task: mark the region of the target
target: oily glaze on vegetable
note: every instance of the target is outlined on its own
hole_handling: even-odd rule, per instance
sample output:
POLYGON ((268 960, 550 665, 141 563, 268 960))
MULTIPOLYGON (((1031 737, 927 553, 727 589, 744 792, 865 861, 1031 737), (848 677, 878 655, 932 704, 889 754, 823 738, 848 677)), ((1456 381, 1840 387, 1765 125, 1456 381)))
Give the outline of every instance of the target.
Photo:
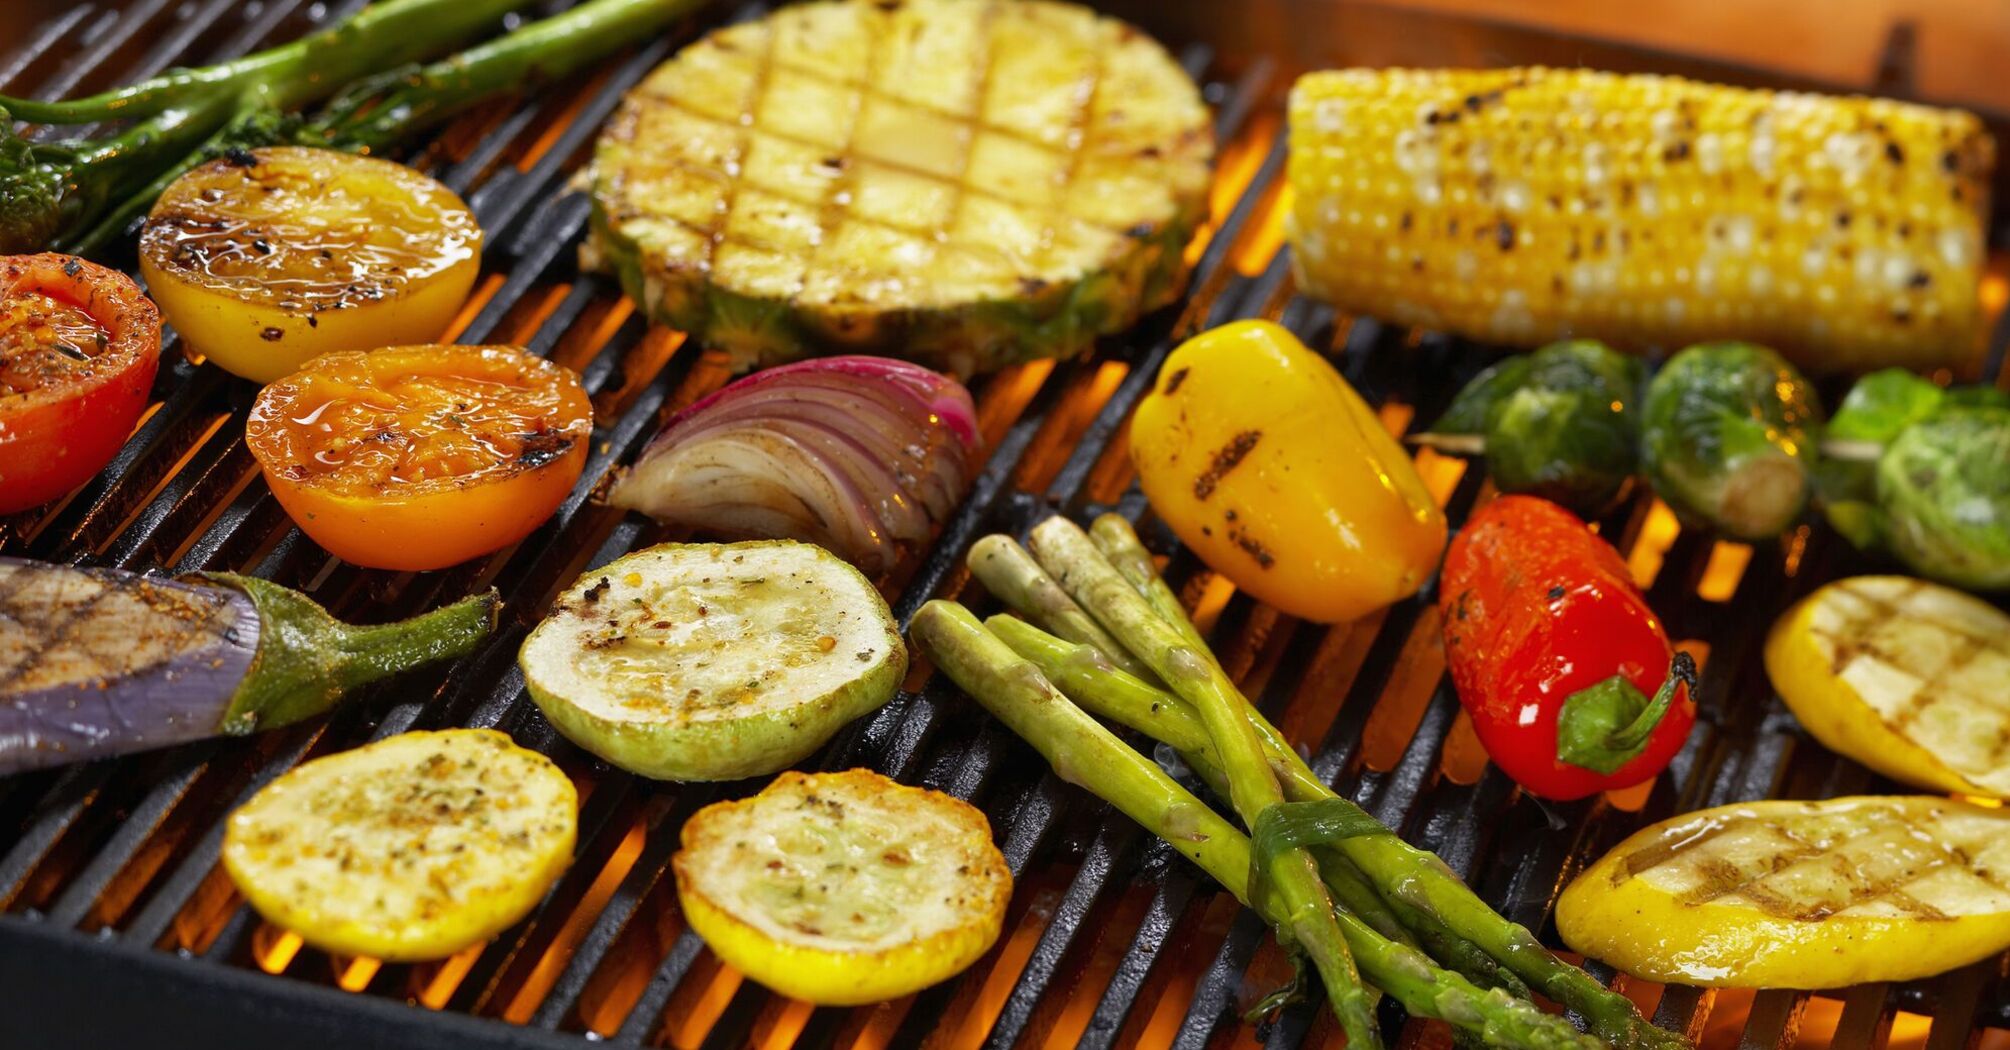
POLYGON ((69 255, 44 254, 0 258, 0 515, 18 512, 51 501, 84 483, 110 460, 132 431, 149 393, 158 365, 160 337, 159 314, 130 277, 69 255))
POLYGON ((1331 365, 1278 324, 1241 320, 1190 339, 1171 354, 1131 423, 1130 452, 1152 509, 1208 564, 1249 594, 1292 615, 1326 623, 1356 618, 1417 591, 1435 566, 1446 536, 1445 519, 1405 453, 1370 409, 1331 365))
POLYGON ((1639 393, 1646 373, 1639 362, 1590 339, 1552 344, 1525 356, 1510 357, 1480 373, 1460 393, 1433 429, 1437 433, 1482 435, 1488 476, 1500 490, 1545 498, 1589 517, 1612 507, 1638 469, 1639 393))
POLYGON ((578 792, 549 758, 513 744, 508 735, 484 728, 404 733, 305 763, 273 781, 228 818, 221 854, 224 870, 249 903, 265 918, 327 952, 403 962, 440 959, 493 938, 528 913, 571 863, 577 832, 578 792))
POLYGON ((885 602, 857 570, 823 549, 787 540, 728 544, 664 544, 631 553, 577 579, 525 641, 518 658, 532 699, 558 729, 580 746, 631 772, 667 780, 727 780, 775 772, 809 755, 846 723, 890 701, 907 667, 907 654, 885 602))
POLYGON ((568 369, 515 348, 440 345, 327 355, 261 391, 246 423, 246 440, 275 495, 302 530, 333 554, 359 566, 407 570, 439 569, 517 543, 548 518, 577 482, 586 459, 593 412, 576 375, 568 369))
POLYGON ((1510 495, 1495 499, 1476 512, 1455 538, 1445 560, 1438 597, 1447 659, 1461 701, 1491 759, 1523 787, 1542 797, 1565 800, 1638 783, 1658 774, 1682 747, 1694 722, 1694 664, 1686 654, 1677 654, 1616 551, 1564 509, 1533 497, 1510 495))
POLYGON ((952 796, 895 782, 867 769, 819 774, 784 772, 753 798, 709 805, 686 821, 673 863, 683 916, 720 958, 755 980, 792 998, 825 1005, 854 1005, 895 999, 952 977, 983 956, 1001 933, 1013 881, 983 812, 952 796))
POLYGON ((1927 977, 1999 955, 2010 947, 2010 893, 2001 875, 2010 868, 2010 811, 1941 798, 1900 796, 1740 803, 1677 816, 1630 836, 1571 883, 1556 904, 1557 929, 1570 947, 1647 980, 1713 987, 1826 989, 1927 977))
POLYGON ((0 774, 141 751, 214 736, 247 734, 297 722, 329 710, 351 689, 426 663, 465 654, 493 630, 498 603, 492 591, 402 622, 369 626, 341 624, 306 596, 262 579, 221 573, 173 581, 110 569, 87 569, 0 557, 0 774))
POLYGON ((482 234, 467 206, 448 188, 423 174, 391 161, 322 149, 271 147, 230 153, 184 174, 162 192, 141 235, 140 268, 168 320, 191 348, 233 373, 264 384, 279 379, 320 354, 427 342, 439 338, 463 303, 479 269, 482 234))
POLYGON ((1749 343, 1719 342, 1690 347, 1671 358, 1650 382, 1643 403, 1643 464, 1655 490, 1685 522, 1716 528, 1737 539, 1763 539, 1779 534, 1799 515, 1811 492, 1822 411, 1817 395, 1801 373, 1771 350, 1749 343))
POLYGON ((1765 644, 1765 665, 1774 687, 1806 730, 1827 747, 1896 780, 1924 789, 2010 799, 2010 709, 2001 702, 2010 680, 2010 616, 1984 601, 1926 581, 1896 576, 1864 576, 1827 583, 1776 621, 1765 644))

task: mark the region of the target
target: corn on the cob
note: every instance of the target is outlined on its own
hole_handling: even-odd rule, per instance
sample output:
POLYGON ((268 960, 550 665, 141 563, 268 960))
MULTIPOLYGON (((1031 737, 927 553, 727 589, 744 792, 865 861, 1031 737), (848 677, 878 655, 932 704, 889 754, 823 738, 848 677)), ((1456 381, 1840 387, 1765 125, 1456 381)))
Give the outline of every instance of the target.
POLYGON ((651 316, 732 355, 740 367, 835 351, 886 352, 966 375, 1037 356, 1069 356, 1178 294, 1184 270, 1182 248, 1203 214, 1213 139, 1208 112, 1193 82, 1161 45, 1126 24, 1071 4, 990 0, 847 0, 789 6, 759 21, 722 28, 685 49, 636 87, 601 136, 592 168, 595 207, 588 261, 614 272, 651 316))
POLYGON ((1302 287, 1342 308, 1508 344, 1534 345, 1569 336, 1599 337, 1634 349, 1673 348, 1704 339, 1741 338, 1772 345, 1810 371, 1960 365, 1980 348, 1983 319, 1977 296, 1993 144, 1974 115, 1890 101, 1736 89, 1665 77, 1531 68, 1482 71, 1344 70, 1306 75, 1291 93, 1288 230, 1302 287))

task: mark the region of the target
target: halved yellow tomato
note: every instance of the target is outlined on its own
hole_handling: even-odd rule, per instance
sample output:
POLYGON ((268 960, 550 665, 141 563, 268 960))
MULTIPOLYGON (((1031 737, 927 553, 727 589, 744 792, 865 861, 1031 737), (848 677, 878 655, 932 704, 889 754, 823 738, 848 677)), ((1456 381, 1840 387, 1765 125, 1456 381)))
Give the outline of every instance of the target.
POLYGON ((263 383, 280 378, 319 354, 425 342, 440 338, 465 300, 478 272, 482 234, 466 204, 443 184, 400 164, 336 151, 297 146, 235 151, 183 174, 162 193, 148 218, 140 240, 140 267, 154 299, 188 346, 234 374, 263 383))
POLYGON ((306 534, 338 557, 361 566, 405 570, 437 569, 506 547, 531 533, 562 502, 583 471, 592 422, 590 402, 573 372, 516 348, 434 345, 324 355, 260 392, 247 421, 246 441, 276 497, 306 534))

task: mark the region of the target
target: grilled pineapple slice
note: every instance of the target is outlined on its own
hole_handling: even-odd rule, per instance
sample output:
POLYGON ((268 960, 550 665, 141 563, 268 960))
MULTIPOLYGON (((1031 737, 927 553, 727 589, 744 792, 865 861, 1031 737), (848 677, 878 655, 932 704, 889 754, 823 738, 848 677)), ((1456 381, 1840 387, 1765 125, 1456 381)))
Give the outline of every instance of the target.
POLYGON ((870 770, 825 774, 784 773, 753 798, 707 806, 686 822, 673 866, 684 915, 715 953, 748 976, 788 996, 826 1005, 851 1005, 894 999, 953 976, 979 958, 999 938, 1013 882, 983 812, 951 796, 897 783, 870 770))
POLYGON ((1069 356, 1176 296, 1184 273, 1183 247, 1203 214, 1213 142, 1208 111, 1191 79, 1159 45, 1130 26, 1073 5, 1032 0, 848 0, 791 5, 765 19, 721 29, 684 49, 632 91, 599 140, 591 174, 595 208, 585 264, 612 271, 653 319, 691 333, 746 368, 829 352, 869 352, 904 357, 964 376, 1034 357, 1069 356))
POLYGON ((1804 726, 1822 744, 1894 779, 1924 788, 2010 799, 2010 617, 1984 601, 1946 587, 1901 576, 1866 576, 1829 583, 1794 607, 1774 625, 1764 653, 1773 685, 1804 726))
POLYGON ((228 819, 222 853, 224 869, 252 906, 265 918, 329 952, 399 961, 439 959, 491 938, 524 917, 572 861, 578 798, 570 780, 550 760, 489 729, 407 733, 303 764, 271 783, 228 819))
POLYGON ((1937 797, 1855 797, 1816 802, 1772 801, 1730 805, 1683 815, 1630 836, 1569 886, 1557 904, 1557 928, 1570 947, 1634 975, 1663 982, 1721 987, 1829 988, 1930 976, 1996 955, 2010 947, 2010 812, 1937 797))

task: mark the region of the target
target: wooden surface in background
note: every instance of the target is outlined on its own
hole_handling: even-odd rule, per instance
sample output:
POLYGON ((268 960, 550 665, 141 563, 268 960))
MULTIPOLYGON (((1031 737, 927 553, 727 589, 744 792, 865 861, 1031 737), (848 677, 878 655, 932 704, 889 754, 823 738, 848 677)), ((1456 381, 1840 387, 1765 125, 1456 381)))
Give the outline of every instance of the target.
POLYGON ((1375 0, 1384 6, 1463 13, 1536 28, 1555 29, 1791 72, 1821 80, 1868 85, 1877 70, 1890 28, 1901 19, 1916 23, 1915 82, 1922 97, 1936 101, 2010 109, 2010 0, 1375 0))

